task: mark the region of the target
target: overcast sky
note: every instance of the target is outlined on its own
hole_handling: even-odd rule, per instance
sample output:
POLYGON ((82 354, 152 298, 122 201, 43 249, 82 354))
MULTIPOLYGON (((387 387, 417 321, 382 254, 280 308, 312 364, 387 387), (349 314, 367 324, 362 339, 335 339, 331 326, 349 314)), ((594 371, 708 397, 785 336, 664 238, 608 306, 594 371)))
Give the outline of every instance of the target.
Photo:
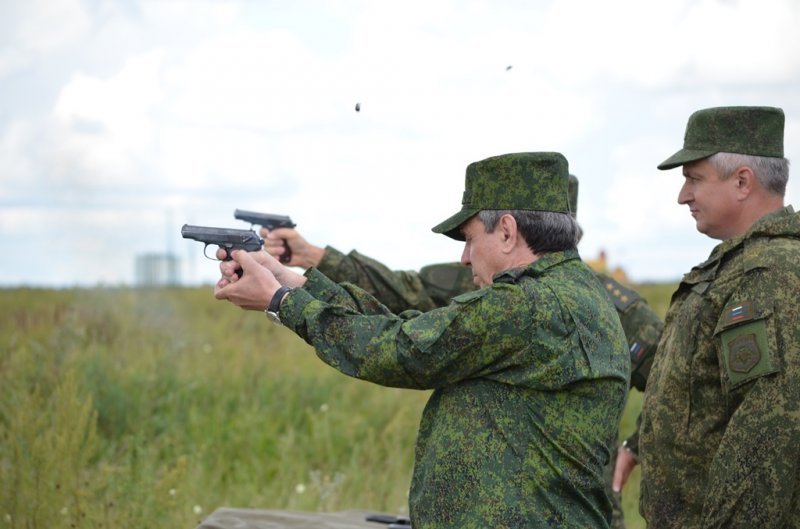
MULTIPOLYGON (((174 252, 181 260, 186 283, 213 282, 219 273, 215 263, 202 258, 202 245, 179 237, 182 224, 248 228, 232 217, 235 208, 289 214, 309 241, 346 251, 355 248, 397 269, 416 269, 430 262, 458 260, 462 246, 429 229, 459 209, 467 164, 508 151, 562 151, 580 182, 578 218, 587 233, 579 248, 586 259, 605 249, 611 265, 624 267, 634 281, 673 280, 706 257, 716 243, 697 232, 687 207, 676 204, 681 169, 661 173, 655 166, 681 147, 687 118, 695 109, 727 105, 782 106, 787 116, 785 147, 790 162, 800 160, 800 6, 796 0, 703 0, 403 1, 1 0, 0 5, 0 238, 7 255, 0 263, 0 285, 80 286, 133 284, 135 256, 152 252, 174 252)), ((800 207, 798 167, 787 191, 787 202, 800 207)))

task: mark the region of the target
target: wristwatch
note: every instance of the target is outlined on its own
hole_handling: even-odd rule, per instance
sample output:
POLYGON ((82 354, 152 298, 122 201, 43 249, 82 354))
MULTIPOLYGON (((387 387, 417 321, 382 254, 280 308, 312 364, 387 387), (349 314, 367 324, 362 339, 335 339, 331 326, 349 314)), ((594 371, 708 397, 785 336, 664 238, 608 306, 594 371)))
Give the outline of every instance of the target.
POLYGON ((265 310, 265 313, 268 319, 277 324, 282 324, 279 314, 280 305, 284 297, 292 289, 291 287, 281 286, 274 294, 268 306, 265 310))

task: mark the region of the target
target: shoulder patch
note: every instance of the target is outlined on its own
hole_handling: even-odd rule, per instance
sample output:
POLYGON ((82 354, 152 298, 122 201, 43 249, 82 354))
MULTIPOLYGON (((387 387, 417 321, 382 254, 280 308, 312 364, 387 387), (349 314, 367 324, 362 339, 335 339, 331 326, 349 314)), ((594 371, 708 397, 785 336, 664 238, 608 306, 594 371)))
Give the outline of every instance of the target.
POLYGON ((747 374, 757 365, 761 358, 762 353, 759 347, 758 342, 754 333, 749 333, 733 339, 728 342, 728 364, 731 371, 738 373, 747 374))
POLYGON ((770 350, 770 345, 775 343, 768 324, 773 310, 769 300, 737 299, 726 305, 720 314, 714 334, 719 341, 721 353, 720 362, 726 373, 728 389, 733 389, 761 376, 777 372, 777 368, 773 365, 772 356, 775 352, 770 350))
POLYGON ((727 374, 729 389, 733 389, 749 381, 779 371, 772 364, 770 357, 768 331, 765 319, 755 319, 742 324, 733 326, 721 332, 719 339, 721 340, 722 360, 727 374))
POLYGON ((611 277, 597 272, 597 277, 602 283, 606 293, 619 311, 623 311, 640 298, 639 294, 633 290, 623 285, 611 277))
POLYGON ((720 324, 722 329, 729 327, 733 325, 737 325, 754 319, 753 303, 749 301, 742 301, 727 306, 724 308, 720 324))

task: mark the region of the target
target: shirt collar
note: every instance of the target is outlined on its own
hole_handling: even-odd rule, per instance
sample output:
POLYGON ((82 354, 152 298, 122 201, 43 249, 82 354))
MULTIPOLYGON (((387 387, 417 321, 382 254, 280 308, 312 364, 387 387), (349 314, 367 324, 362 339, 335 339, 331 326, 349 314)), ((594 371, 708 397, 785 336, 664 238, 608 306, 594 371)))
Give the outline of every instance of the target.
POLYGON ((555 252, 549 252, 542 255, 535 261, 525 266, 509 269, 498 273, 493 276, 493 282, 514 283, 522 276, 530 276, 535 277, 543 275, 548 270, 567 261, 575 259, 580 259, 579 252, 575 249, 555 252))

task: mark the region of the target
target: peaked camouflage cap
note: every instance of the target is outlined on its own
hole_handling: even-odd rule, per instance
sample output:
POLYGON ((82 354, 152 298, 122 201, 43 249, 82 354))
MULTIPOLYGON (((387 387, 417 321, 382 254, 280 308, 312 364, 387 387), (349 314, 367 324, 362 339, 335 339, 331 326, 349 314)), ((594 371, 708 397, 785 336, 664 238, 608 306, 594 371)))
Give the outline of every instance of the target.
POLYGON ((465 189, 463 194, 461 210, 432 229, 436 233, 441 233, 457 240, 465 240, 458 228, 481 210, 522 210, 570 213, 568 162, 564 156, 555 152, 538 152, 536 153, 514 153, 491 157, 471 164, 466 168, 465 189))
POLYGON ((705 109, 694 112, 689 118, 686 129, 683 148, 659 165, 658 169, 665 170, 703 159, 719 152, 725 152, 770 157, 784 157, 783 138, 785 117, 782 109, 773 107, 757 107, 738 106, 734 107, 718 107, 705 109))

